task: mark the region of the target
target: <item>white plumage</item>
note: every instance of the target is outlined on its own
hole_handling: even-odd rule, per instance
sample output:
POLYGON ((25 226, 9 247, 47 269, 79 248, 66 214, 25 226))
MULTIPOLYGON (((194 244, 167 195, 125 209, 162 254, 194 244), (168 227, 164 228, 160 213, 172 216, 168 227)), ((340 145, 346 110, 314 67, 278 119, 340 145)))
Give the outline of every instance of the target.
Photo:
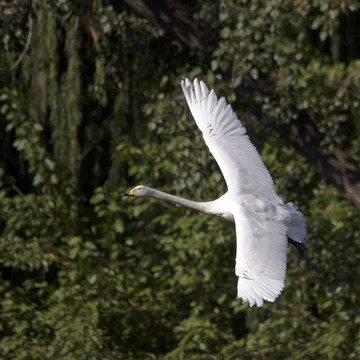
POLYGON ((133 196, 148 196, 174 202, 207 213, 218 215, 235 222, 236 230, 236 249, 235 272, 238 277, 238 296, 252 305, 263 306, 263 299, 273 302, 283 290, 286 268, 287 246, 288 240, 297 246, 300 252, 304 251, 304 239, 306 235, 306 228, 302 219, 302 215, 292 203, 284 205, 280 197, 275 193, 273 181, 257 151, 250 141, 242 124, 223 97, 218 100, 214 91, 209 91, 204 82, 195 79, 193 84, 187 79, 181 83, 188 105, 197 125, 201 131, 206 144, 216 160, 224 176, 228 189, 226 193, 215 201, 202 203, 184 199, 141 185, 122 195, 133 196))

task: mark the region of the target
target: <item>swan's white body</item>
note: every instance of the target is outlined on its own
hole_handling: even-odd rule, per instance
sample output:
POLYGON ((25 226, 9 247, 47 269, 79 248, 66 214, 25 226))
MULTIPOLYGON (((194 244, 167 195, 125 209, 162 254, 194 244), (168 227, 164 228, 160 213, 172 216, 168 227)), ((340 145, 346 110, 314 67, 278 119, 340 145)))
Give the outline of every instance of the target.
POLYGON ((242 124, 223 97, 218 100, 213 90, 209 91, 204 83, 195 79, 193 84, 187 79, 181 83, 189 107, 198 127, 202 132, 204 140, 217 162, 222 172, 228 187, 228 192, 215 201, 203 203, 183 199, 142 186, 132 189, 127 195, 155 197, 178 203, 208 213, 218 215, 235 222, 237 243, 235 272, 238 277, 238 296, 252 305, 263 306, 263 299, 273 302, 283 290, 286 270, 287 244, 289 237, 293 242, 302 244, 306 235, 306 228, 302 219, 302 215, 292 203, 284 205, 280 197, 275 193, 273 181, 257 151, 250 141, 242 124))

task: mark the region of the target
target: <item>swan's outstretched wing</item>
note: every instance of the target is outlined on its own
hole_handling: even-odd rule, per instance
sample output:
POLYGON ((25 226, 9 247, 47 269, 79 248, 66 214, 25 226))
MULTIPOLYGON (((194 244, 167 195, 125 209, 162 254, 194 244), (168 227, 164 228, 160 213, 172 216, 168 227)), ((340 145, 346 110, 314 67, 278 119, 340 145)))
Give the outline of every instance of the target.
MULTIPOLYGON (((266 212, 262 213, 255 210, 257 209, 241 208, 244 213, 238 212, 234 215, 236 227, 236 231, 237 243, 235 272, 238 277, 237 296, 243 299, 244 302, 249 301, 250 305, 263 306, 263 299, 272 302, 278 297, 284 287, 284 283, 286 270, 287 244, 286 232, 287 228, 280 219, 276 218, 281 214, 276 214, 276 209, 269 209, 274 215, 269 217, 266 212)), ((271 204, 270 206, 276 207, 281 211, 280 206, 271 204)))
POLYGON ((217 96, 213 90, 209 91, 204 82, 195 79, 193 85, 187 78, 181 84, 189 107, 198 127, 202 131, 204 140, 217 162, 223 174, 229 190, 235 190, 244 193, 253 194, 271 201, 282 204, 282 201, 275 192, 272 178, 267 170, 256 149, 252 144, 246 134, 246 130, 242 125, 233 111, 230 105, 227 105, 224 98, 217 100, 217 96))

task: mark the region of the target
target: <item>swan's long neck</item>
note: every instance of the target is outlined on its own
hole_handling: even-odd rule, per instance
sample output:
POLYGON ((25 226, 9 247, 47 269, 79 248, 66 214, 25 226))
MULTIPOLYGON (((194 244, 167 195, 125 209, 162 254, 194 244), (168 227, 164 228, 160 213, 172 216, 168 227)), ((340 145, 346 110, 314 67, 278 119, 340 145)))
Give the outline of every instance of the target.
POLYGON ((151 188, 149 188, 149 192, 148 192, 147 196, 150 197, 181 205, 201 212, 209 214, 214 214, 214 212, 211 205, 212 202, 198 202, 186 199, 173 195, 164 192, 151 188))

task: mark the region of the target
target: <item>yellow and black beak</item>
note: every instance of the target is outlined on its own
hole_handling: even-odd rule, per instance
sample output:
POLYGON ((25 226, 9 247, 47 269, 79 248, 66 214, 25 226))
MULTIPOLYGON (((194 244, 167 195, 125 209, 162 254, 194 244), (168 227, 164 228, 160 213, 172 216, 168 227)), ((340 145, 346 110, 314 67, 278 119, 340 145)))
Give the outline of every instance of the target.
POLYGON ((125 196, 135 196, 136 192, 136 188, 134 188, 129 191, 122 194, 120 195, 125 196))

